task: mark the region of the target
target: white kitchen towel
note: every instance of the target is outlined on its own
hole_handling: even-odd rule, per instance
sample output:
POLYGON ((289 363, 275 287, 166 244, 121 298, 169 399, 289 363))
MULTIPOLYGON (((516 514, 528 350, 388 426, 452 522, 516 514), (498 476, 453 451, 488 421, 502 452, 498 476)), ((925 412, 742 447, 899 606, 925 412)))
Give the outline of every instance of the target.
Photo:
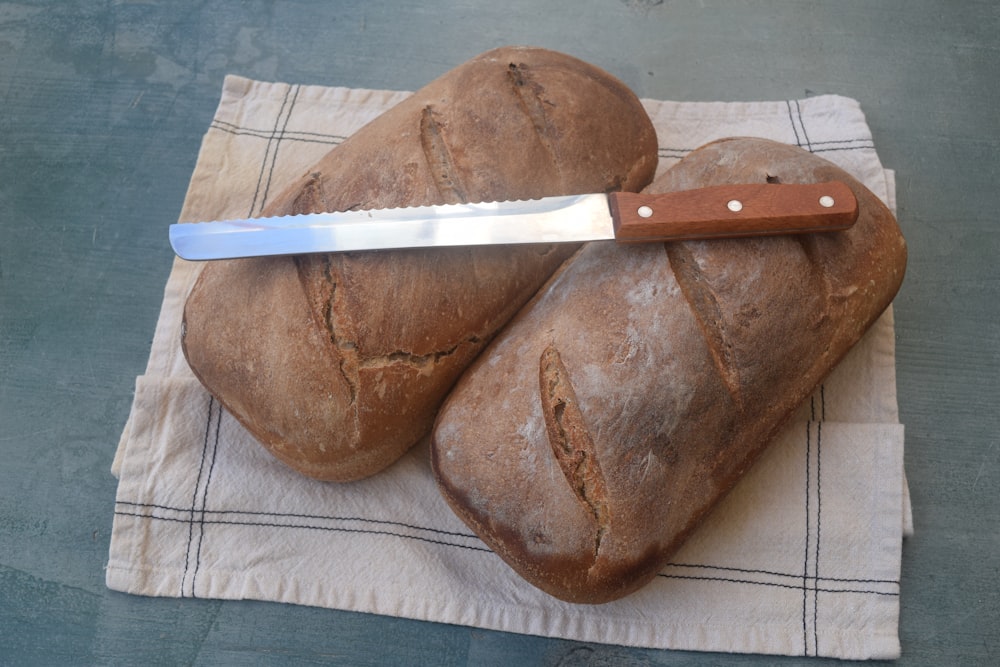
MULTIPOLYGON (((892 314, 890 309, 811 398, 764 457, 653 582, 633 596, 602 606, 580 606, 557 601, 522 581, 453 515, 435 490, 424 443, 389 469, 367 480, 347 484, 325 483, 304 478, 275 460, 196 382, 179 349, 182 306, 201 266, 177 259, 167 284, 146 372, 137 379, 134 403, 111 469, 119 480, 106 580, 110 588, 140 595, 266 600, 351 610, 593 642, 646 647, 869 659, 897 657, 901 543, 912 524, 903 468, 903 427, 898 423, 892 314)), ((270 197, 359 127, 405 97, 408 93, 267 83, 228 76, 215 118, 205 136, 181 218, 188 222, 258 214, 270 197)), ((741 103, 683 103, 643 100, 659 132, 660 170, 668 168, 697 146, 723 136, 756 135, 798 145, 840 164, 893 206, 893 175, 881 166, 860 106, 852 99, 830 95, 790 101, 741 103)))

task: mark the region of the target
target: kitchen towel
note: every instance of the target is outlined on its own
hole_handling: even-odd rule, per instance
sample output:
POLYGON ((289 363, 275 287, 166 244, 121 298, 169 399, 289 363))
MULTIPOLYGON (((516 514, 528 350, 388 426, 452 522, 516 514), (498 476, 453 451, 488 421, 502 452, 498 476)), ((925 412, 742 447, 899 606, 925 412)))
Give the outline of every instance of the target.
MULTIPOLYGON (((426 444, 419 445, 389 469, 367 480, 339 485, 306 479, 275 460, 201 387, 186 364, 179 345, 182 307, 201 266, 177 259, 169 277, 146 371, 136 382, 134 402, 111 468, 119 480, 106 578, 108 587, 138 595, 263 600, 335 608, 592 642, 644 647, 867 659, 898 657, 901 541, 913 529, 903 467, 903 428, 897 416, 893 322, 891 308, 805 404, 766 454, 651 584, 623 600, 594 607, 557 601, 523 582, 454 516, 439 496, 431 475, 426 444)), ((406 97, 409 93, 271 83, 230 76, 225 80, 218 110, 204 138, 181 215, 183 221, 222 219, 256 213, 289 182, 362 125, 406 97)), ((859 103, 843 96, 826 95, 798 100, 742 103, 684 103, 642 100, 658 130, 660 171, 700 145, 724 136, 760 136, 800 146, 842 166, 894 207, 893 176, 881 165, 859 103)))

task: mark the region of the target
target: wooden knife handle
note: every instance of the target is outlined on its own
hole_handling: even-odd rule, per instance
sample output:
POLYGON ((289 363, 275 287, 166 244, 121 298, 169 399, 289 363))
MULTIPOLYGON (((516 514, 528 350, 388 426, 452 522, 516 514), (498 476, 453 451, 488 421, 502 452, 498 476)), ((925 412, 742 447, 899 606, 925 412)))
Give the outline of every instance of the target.
POLYGON ((841 230, 852 226, 858 217, 858 205, 852 190, 843 182, 831 181, 817 184, 764 184, 715 186, 663 194, 609 193, 609 202, 616 240, 623 243, 773 235, 841 230))

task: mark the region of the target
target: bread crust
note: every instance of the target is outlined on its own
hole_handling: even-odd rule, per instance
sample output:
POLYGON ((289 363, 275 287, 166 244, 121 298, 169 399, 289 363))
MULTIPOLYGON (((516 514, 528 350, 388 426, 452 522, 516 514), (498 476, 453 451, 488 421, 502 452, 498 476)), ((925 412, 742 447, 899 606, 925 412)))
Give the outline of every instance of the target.
MULTIPOLYGON (((183 349, 192 370, 211 393, 276 457, 308 476, 341 482, 369 476, 391 464, 429 432, 441 401, 463 369, 577 246, 560 245, 327 254, 214 262, 206 267, 185 305, 183 349)), ((526 47, 509 47, 486 52, 437 79, 350 137, 266 206, 264 215, 526 198, 586 192, 641 189, 652 179, 656 164, 655 130, 636 96, 610 74, 562 53, 526 47)))
POLYGON ((590 243, 562 268, 465 373, 442 408, 432 436, 432 464, 437 483, 449 505, 509 565, 531 583, 564 601, 598 604, 623 597, 648 583, 718 501, 733 487, 791 415, 891 302, 903 278, 907 251, 894 216, 869 190, 836 166, 801 149, 761 139, 737 138, 714 142, 692 153, 649 186, 648 192, 667 192, 728 183, 845 181, 858 197, 860 212, 856 226, 845 232, 767 238, 620 246, 610 243, 590 243))

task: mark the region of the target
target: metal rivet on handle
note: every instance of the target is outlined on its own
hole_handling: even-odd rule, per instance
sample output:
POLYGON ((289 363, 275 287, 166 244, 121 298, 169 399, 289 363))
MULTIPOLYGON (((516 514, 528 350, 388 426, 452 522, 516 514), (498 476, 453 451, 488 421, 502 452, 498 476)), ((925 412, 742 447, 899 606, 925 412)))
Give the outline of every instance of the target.
POLYGON ((834 198, 828 195, 823 195, 825 196, 820 197, 819 201, 820 205, 826 208, 834 207, 835 202, 834 198))
POLYGON ((737 212, 741 211, 743 207, 742 202, 734 199, 727 203, 727 208, 733 212, 737 212))
POLYGON ((637 209, 637 213, 640 217, 645 218, 649 218, 653 212, 650 206, 643 205, 637 209))

